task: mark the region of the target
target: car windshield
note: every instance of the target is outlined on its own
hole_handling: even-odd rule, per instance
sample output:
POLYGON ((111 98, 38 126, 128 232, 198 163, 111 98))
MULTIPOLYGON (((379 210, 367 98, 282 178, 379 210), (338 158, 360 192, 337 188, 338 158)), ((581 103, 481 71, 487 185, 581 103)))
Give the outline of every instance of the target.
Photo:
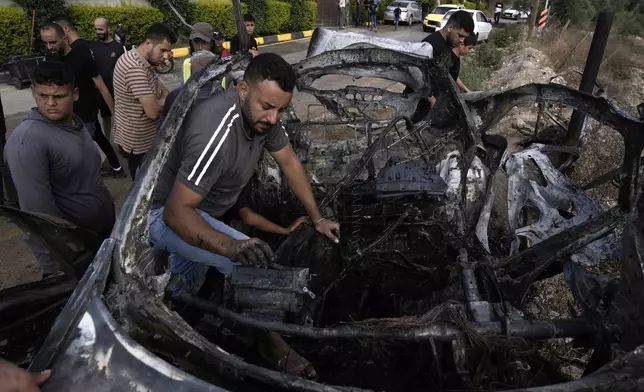
POLYGON ((438 7, 431 13, 436 14, 445 14, 451 11, 457 11, 453 8, 445 7, 438 7))
POLYGON ((394 2, 389 5, 390 8, 397 8, 395 7, 405 8, 407 7, 409 3, 407 2, 394 2))

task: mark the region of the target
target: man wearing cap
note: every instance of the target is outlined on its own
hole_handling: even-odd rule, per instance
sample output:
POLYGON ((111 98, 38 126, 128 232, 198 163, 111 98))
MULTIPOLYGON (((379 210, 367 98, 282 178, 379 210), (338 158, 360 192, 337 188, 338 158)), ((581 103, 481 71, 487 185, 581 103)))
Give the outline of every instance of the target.
POLYGON ((183 82, 185 83, 193 73, 191 68, 193 58, 212 58, 218 50, 215 38, 216 32, 212 26, 205 22, 198 22, 192 26, 192 30, 189 38, 190 40, 190 57, 183 61, 183 82))

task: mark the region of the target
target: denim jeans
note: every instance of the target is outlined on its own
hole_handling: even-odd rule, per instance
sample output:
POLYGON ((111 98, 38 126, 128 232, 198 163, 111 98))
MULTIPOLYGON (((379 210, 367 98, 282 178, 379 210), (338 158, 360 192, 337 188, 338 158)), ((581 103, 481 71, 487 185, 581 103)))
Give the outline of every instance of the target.
POLYGON ((370 18, 370 19, 372 23, 372 30, 376 30, 377 28, 377 15, 372 15, 370 18))
MULTIPOLYGON (((225 257, 191 245, 187 243, 182 239, 170 228, 163 221, 164 207, 149 211, 148 218, 149 236, 152 243, 159 248, 169 252, 169 268, 172 273, 180 276, 183 287, 191 293, 196 293, 204 282, 209 265, 213 266, 224 275, 231 275, 234 266, 238 264, 225 257)), ((233 229, 202 211, 196 210, 209 226, 218 231, 239 240, 244 240, 250 238, 245 235, 233 229)), ((173 293, 176 297, 180 292, 178 287, 173 293)))

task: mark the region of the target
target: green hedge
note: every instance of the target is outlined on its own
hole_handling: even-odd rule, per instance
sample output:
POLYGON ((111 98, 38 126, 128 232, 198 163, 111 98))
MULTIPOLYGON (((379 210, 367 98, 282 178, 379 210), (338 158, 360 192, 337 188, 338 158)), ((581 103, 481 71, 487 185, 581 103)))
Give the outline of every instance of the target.
POLYGON ((0 61, 4 62, 5 59, 10 56, 28 54, 31 41, 31 22, 22 10, 12 7, 0 7, 0 33, 3 38, 0 42, 0 61))
POLYGON ((303 25, 302 30, 306 31, 307 30, 311 30, 315 27, 317 20, 317 15, 318 5, 316 1, 305 1, 306 17, 305 23, 303 25))
MULTIPOLYGON (((216 1, 200 2, 194 3, 194 22, 208 22, 217 30, 223 33, 225 37, 229 39, 236 34, 236 29, 232 2, 224 0, 216 1)), ((265 18, 263 31, 257 31, 258 35, 269 35, 288 32, 291 32, 291 4, 282 1, 274 0, 266 0, 265 18)), ((306 13, 305 18, 306 22, 303 27, 303 31, 313 29, 317 16, 317 3, 313 1, 305 1, 305 7, 306 13)), ((246 3, 242 3, 243 12, 247 13, 247 7, 246 3)))
POLYGON ((70 5, 68 8, 68 14, 74 21, 80 35, 87 40, 96 40, 94 25, 95 18, 103 17, 107 18, 114 27, 117 23, 121 23, 127 28, 127 45, 138 45, 143 39, 146 30, 152 23, 163 22, 164 18, 163 14, 157 9, 149 6, 135 6, 131 5, 113 6, 70 5))
MULTIPOLYGON (((224 34, 225 38, 230 38, 236 34, 236 26, 232 2, 228 1, 210 1, 208 2, 202 2, 194 3, 195 10, 193 14, 194 16, 194 22, 206 22, 212 25, 214 29, 224 34)), ((245 3, 242 3, 242 8, 244 13, 247 12, 247 7, 245 3)))
POLYGON ((265 19, 264 31, 258 31, 259 35, 270 34, 289 31, 290 25, 291 4, 285 2, 274 0, 266 0, 265 19))

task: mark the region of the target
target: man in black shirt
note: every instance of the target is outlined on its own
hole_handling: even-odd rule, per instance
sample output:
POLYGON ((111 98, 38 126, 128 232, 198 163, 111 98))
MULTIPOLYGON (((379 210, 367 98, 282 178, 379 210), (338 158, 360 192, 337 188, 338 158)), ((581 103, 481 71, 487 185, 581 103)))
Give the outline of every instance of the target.
MULTIPOLYGON (((253 16, 249 14, 245 14, 244 19, 246 30, 248 38, 248 49, 250 53, 254 56, 258 54, 258 45, 256 41, 253 37, 255 30, 255 21, 253 16)), ((230 51, 232 55, 233 55, 240 51, 241 46, 240 39, 239 35, 235 35, 230 42, 230 51)))
MULTIPOLYGON (((125 53, 125 48, 111 37, 109 22, 106 18, 97 18, 94 24, 98 40, 92 43, 91 49, 92 49, 98 70, 112 97, 114 96, 113 78, 114 68, 119 57, 125 53)), ((103 120, 105 135, 109 138, 111 131, 112 112, 103 98, 100 105, 100 113, 103 120)))
POLYGON ((93 138, 104 153, 111 167, 107 175, 124 176, 125 172, 121 167, 118 157, 109 141, 103 133, 98 118, 98 109, 100 105, 101 95, 109 107, 113 110, 114 103, 111 95, 99 73, 88 42, 79 37, 75 30, 66 36, 63 27, 57 23, 49 23, 40 28, 41 38, 47 50, 47 57, 64 62, 73 72, 80 96, 74 105, 74 112, 82 119, 93 138))
MULTIPOLYGON (((456 11, 450 16, 445 27, 440 30, 434 32, 421 41, 431 43, 433 49, 432 56, 434 59, 444 56, 451 56, 451 66, 448 72, 456 82, 458 79, 460 68, 460 60, 451 48, 463 45, 465 39, 474 33, 474 22, 470 13, 466 11, 456 11)), ((418 104, 416 111, 412 117, 412 121, 415 122, 422 120, 429 109, 436 102, 436 98, 432 95, 426 99, 421 99, 418 104)), ((403 91, 407 93, 414 91, 408 87, 403 91)))

